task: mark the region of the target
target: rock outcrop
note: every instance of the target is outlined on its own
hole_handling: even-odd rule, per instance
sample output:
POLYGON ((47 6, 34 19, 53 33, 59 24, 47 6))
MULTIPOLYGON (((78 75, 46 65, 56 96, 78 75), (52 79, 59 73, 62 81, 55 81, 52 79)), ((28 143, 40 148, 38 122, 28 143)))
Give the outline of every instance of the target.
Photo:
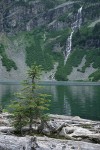
MULTIPOLYGON (((80 150, 100 150, 100 121, 94 121, 83 119, 82 119, 79 117, 75 117, 55 115, 50 115, 50 119, 45 126, 45 127, 41 133, 42 133, 42 136, 41 137, 37 136, 37 137, 32 136, 18 137, 14 136, 12 131, 16 130, 14 128, 9 125, 10 118, 8 116, 10 115, 5 113, 0 116, 0 121, 2 121, 2 125, 0 122, 0 150, 52 150, 50 149, 59 150, 73 150, 71 149, 80 150), (5 125, 5 119, 6 121, 6 126, 3 125, 3 120, 5 125), (52 136, 54 138, 49 138, 52 136), (7 122, 8 119, 8 124, 7 122), (12 134, 13 134, 13 135, 9 135, 12 134)), ((33 124, 33 129, 37 129, 36 128, 33 124)), ((38 124, 39 126, 39 121, 38 124)))
POLYGON ((99 144, 95 144, 84 142, 71 141, 51 138, 45 137, 32 137, 28 136, 24 137, 20 137, 4 135, 0 135, 0 150, 74 150, 72 149, 77 150, 100 150, 100 146, 99 144))
MULTIPOLYGON (((62 28, 67 27, 68 24, 61 22, 57 21, 57 20, 63 13, 67 13, 66 14, 73 9, 73 3, 75 2, 67 2, 57 6, 57 7, 50 9, 46 10, 46 5, 41 0, 31 1, 30 2, 26 1, 27 2, 22 1, 22 2, 14 0, 13 1, 7 0, 2 1, 4 2, 0 2, 0 17, 1 15, 0 24, 0 32, 5 32, 11 35, 11 34, 15 34, 21 31, 30 31, 36 27, 40 27, 48 24, 49 29, 50 28, 53 28, 57 30, 58 29, 64 29, 62 28), (55 21, 51 26, 50 23, 54 21, 55 19, 55 21)), ((70 25, 70 22, 69 23, 70 25)))
POLYGON ((33 150, 37 147, 36 138, 37 137, 29 137, 31 136, 23 137, 9 136, 5 135, 0 135, 0 150, 33 150))
MULTIPOLYGON (((65 56, 66 46, 71 47, 72 45, 72 49, 71 54, 76 49, 78 44, 79 49, 83 48, 83 52, 85 48, 85 50, 95 49, 100 47, 99 33, 98 30, 96 36, 90 34, 87 37, 88 33, 80 37, 80 34, 76 34, 75 38, 74 35, 70 34, 73 24, 77 24, 78 20, 75 18, 79 18, 78 14, 79 8, 82 8, 82 15, 81 22, 83 27, 86 23, 86 27, 88 27, 88 24, 100 18, 100 3, 95 1, 95 2, 92 1, 84 3, 84 0, 78 1, 70 1, 62 0, 64 1, 56 0, 54 1, 52 0, 3 0, 0 3, 0 45, 2 44, 4 48, 4 55, 1 49, 0 56, 0 72, 1 80, 23 80, 26 78, 25 73, 29 66, 31 66, 35 61, 37 64, 41 64, 46 72, 49 73, 48 70, 54 69, 54 63, 52 62, 57 62, 58 64, 54 79, 59 80, 64 80, 64 81, 68 79, 67 75, 68 75, 72 72, 68 72, 69 69, 64 68, 63 61, 63 56, 65 56), (68 37, 73 40, 69 44, 65 44, 68 37), (52 3, 52 6, 48 5, 52 3), (62 74, 62 70, 65 72, 62 74), (57 54, 57 57, 54 55, 57 54), (9 63, 10 60, 10 65, 9 63)), ((82 75, 82 80, 89 80, 89 75, 86 79, 82 75)), ((52 80, 52 76, 50 73, 48 80, 52 80)), ((73 66, 72 62, 68 67, 69 68, 73 66)), ((89 72, 91 68, 86 68, 89 72)), ((72 77, 71 80, 75 80, 72 77)), ((78 73, 76 71, 75 75, 78 73)), ((80 29, 81 31, 81 26, 80 29)), ((71 61, 71 56, 70 59, 71 61)), ((46 76, 47 79, 47 75, 46 76)))

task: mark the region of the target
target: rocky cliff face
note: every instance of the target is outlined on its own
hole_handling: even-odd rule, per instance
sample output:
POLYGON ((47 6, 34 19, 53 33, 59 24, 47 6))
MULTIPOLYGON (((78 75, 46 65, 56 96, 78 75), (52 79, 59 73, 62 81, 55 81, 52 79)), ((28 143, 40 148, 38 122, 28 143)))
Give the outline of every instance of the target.
POLYGON ((67 2, 56 7, 51 9, 46 10, 46 4, 39 0, 31 1, 24 1, 10 0, 6 0, 0 3, 0 17, 1 15, 0 24, 0 30, 1 32, 5 32, 8 34, 16 34, 21 31, 30 31, 36 27, 38 27, 48 25, 48 27, 54 27, 55 29, 60 28, 67 27, 67 25, 62 23, 57 22, 58 17, 65 13, 69 13, 73 8, 73 2, 67 2))
MULTIPOLYGON (((80 1, 64 1, 60 2, 59 0, 52 1, 48 0, 42 1, 44 0, 5 0, 0 2, 0 44, 3 49, 0 48, 0 56, 1 54, 0 61, 1 61, 0 72, 1 79, 5 80, 7 79, 11 79, 15 80, 22 79, 25 77, 24 73, 31 64, 35 61, 43 66, 46 71, 53 69, 54 64, 58 61, 58 65, 56 71, 55 77, 51 78, 52 74, 50 74, 48 79, 67 80, 67 75, 70 74, 66 66, 70 66, 69 62, 66 62, 66 65, 64 65, 64 52, 66 48, 66 41, 71 32, 72 23, 76 21, 78 9, 82 6, 83 10, 82 11, 82 26, 73 36, 72 50, 72 54, 78 45, 79 49, 83 49, 84 46, 87 49, 95 48, 99 48, 100 44, 100 39, 96 34, 95 36, 88 31, 89 35, 88 38, 86 31, 88 26, 94 21, 100 17, 100 12, 99 10, 100 4, 98 1, 94 3, 90 2, 86 3, 84 0, 80 1), (82 31, 85 27, 84 32, 82 31), (64 74, 63 71, 61 71, 64 70, 64 74)), ((80 61, 81 64, 82 57, 80 61)))
POLYGON ((35 25, 36 27, 36 18, 40 13, 44 12, 44 8, 45 9, 43 4, 42 3, 38 1, 28 2, 13 0, 7 0, 6 2, 6 0, 3 2, 1 2, 1 15, 2 17, 0 22, 1 28, 1 33, 2 31, 10 34, 16 34, 18 32, 22 31, 26 31, 34 28, 35 25))

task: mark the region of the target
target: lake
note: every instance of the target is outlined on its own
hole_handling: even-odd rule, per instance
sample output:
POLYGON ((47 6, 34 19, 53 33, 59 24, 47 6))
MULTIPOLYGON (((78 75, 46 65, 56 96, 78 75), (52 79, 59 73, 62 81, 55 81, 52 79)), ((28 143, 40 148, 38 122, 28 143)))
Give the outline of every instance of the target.
MULTIPOLYGON (((41 82, 40 84, 43 86, 42 91, 44 93, 50 94, 51 96, 51 104, 49 109, 49 113, 56 114, 74 116, 81 116, 79 117, 95 120, 100 120, 100 83, 98 84, 99 83, 74 82, 41 82)), ((3 109, 5 109, 10 102, 10 100, 13 100, 14 98, 13 93, 20 90, 21 89, 21 85, 14 83, 9 83, 3 82, 1 83, 0 84, 0 102, 3 109)))

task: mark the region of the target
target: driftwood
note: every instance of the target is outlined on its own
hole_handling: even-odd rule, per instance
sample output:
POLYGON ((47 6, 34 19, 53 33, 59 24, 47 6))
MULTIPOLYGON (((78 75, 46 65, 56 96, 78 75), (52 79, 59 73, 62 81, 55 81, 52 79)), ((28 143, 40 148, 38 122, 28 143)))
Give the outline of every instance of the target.
POLYGON ((60 132, 64 126, 65 127, 66 127, 66 123, 64 123, 57 128, 55 128, 51 126, 47 123, 46 124, 47 126, 50 130, 51 134, 55 134, 60 132))
POLYGON ((44 121, 42 121, 40 125, 39 125, 37 130, 39 133, 43 133, 43 130, 45 130, 45 128, 48 128, 48 133, 49 131, 51 135, 55 134, 59 134, 60 131, 61 133, 61 131, 64 127, 69 126, 68 124, 64 123, 58 126, 60 127, 57 128, 55 127, 48 122, 44 121))
MULTIPOLYGON (((34 123, 32 127, 32 134, 39 133, 43 134, 50 137, 55 137, 59 138, 62 137, 66 139, 75 140, 88 141, 94 143, 100 143, 100 122, 98 121, 94 121, 83 119, 82 119, 79 117, 62 116, 58 115, 50 115, 50 121, 41 121, 40 123, 40 120, 34 120, 33 119, 34 123)), ((9 126, 9 121, 8 123, 9 118, 9 114, 1 114, 0 119, 1 117, 1 121, 3 121, 8 122, 7 126, 1 124, 0 128, 0 132, 4 134, 10 135, 15 133, 16 131, 13 127, 9 126), (7 119, 8 117, 8 121, 7 119)), ((26 127, 22 128, 22 135, 30 134, 29 133, 29 127, 26 127)))

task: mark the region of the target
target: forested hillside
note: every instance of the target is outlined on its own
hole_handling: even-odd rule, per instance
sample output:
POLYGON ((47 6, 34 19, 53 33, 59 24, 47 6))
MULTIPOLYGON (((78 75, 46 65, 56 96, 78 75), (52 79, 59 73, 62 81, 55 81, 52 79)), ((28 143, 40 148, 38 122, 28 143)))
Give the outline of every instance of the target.
MULTIPOLYGON (((81 80, 100 81, 100 0, 76 0, 72 1, 62 0, 1 0, 0 3, 0 75, 2 80, 20 80, 25 78, 24 74, 29 66, 30 67, 35 61, 37 65, 41 64, 44 69, 43 75, 46 77, 46 80, 81 80)), ((45 78, 42 77, 42 80, 45 80, 45 78)))

